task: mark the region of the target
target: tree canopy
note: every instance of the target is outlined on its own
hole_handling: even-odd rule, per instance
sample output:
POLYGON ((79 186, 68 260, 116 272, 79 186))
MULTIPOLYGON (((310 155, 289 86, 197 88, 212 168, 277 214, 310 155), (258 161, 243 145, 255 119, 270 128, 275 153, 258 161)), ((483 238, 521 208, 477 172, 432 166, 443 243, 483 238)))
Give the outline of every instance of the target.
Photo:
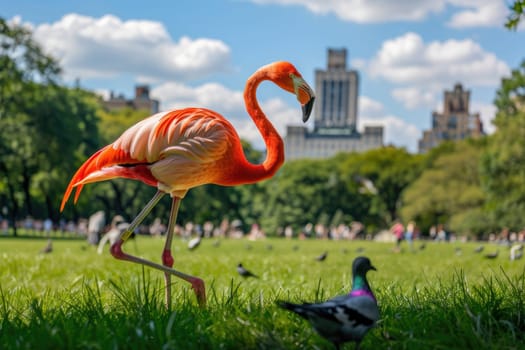
MULTIPOLYGON (((299 230, 309 223, 331 225, 360 221, 370 233, 388 227, 394 219, 414 220, 424 233, 431 226, 441 223, 456 233, 481 237, 492 231, 507 227, 513 230, 525 229, 525 74, 525 61, 503 79, 495 97, 497 115, 494 121, 496 133, 479 139, 444 143, 425 154, 412 154, 403 148, 389 146, 360 153, 342 153, 328 159, 304 159, 286 162, 273 178, 256 184, 233 187, 209 185, 190 190, 180 208, 179 222, 221 222, 223 218, 241 220, 245 227, 257 222, 269 234, 277 234, 287 225, 299 230)), ((12 223, 28 216, 56 221, 84 218, 99 210, 104 210, 108 217, 119 214, 131 220, 157 190, 137 181, 118 179, 86 186, 76 206, 68 205, 62 214, 58 210, 63 192, 76 169, 93 153, 119 136, 125 129, 148 115, 148 111, 125 109, 114 111, 105 110, 100 98, 93 93, 77 87, 68 87, 61 83, 59 64, 34 42, 28 29, 11 24, 0 18, 0 161, 0 215, 7 215, 12 223)), ((243 141, 243 147, 248 159, 255 163, 260 163, 264 154, 243 141)), ((154 210, 151 220, 155 217, 168 218, 169 198, 164 198, 154 210)), ((523 11, 521 6, 516 12, 520 21, 523 11)))

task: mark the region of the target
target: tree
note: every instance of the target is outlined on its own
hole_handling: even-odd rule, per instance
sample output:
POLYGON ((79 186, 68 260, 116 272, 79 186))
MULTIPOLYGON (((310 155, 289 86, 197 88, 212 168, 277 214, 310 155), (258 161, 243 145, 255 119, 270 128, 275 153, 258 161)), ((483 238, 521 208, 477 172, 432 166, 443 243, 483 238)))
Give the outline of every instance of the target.
POLYGON ((57 187, 65 182, 62 177, 69 172, 69 167, 75 163, 75 155, 87 151, 98 141, 95 125, 96 121, 94 102, 87 102, 95 97, 91 94, 75 89, 68 89, 57 84, 60 68, 53 58, 44 54, 40 47, 34 42, 28 29, 9 23, 0 18, 0 104, 0 176, 3 180, 4 196, 7 200, 9 212, 12 221, 26 215, 48 216, 57 219, 59 201, 57 187), (36 202, 43 205, 35 206, 36 202))
POLYGON ((517 30, 517 28, 520 22, 525 16, 525 0, 516 0, 510 8, 511 12, 507 19, 507 21, 504 26, 511 30, 517 30))
POLYGON ((7 191, 8 205, 11 218, 14 222, 19 213, 24 199, 28 211, 32 210, 29 190, 31 169, 32 165, 24 162, 32 155, 32 144, 31 116, 28 109, 28 101, 30 104, 37 89, 34 80, 39 80, 43 84, 52 85, 60 70, 57 64, 49 57, 44 55, 39 47, 31 40, 31 34, 27 29, 17 26, 10 26, 4 19, 0 18, 0 70, 0 177, 3 177, 7 191))
POLYGON ((501 87, 497 92, 495 103, 497 107, 497 113, 494 123, 498 129, 491 137, 489 146, 482 160, 482 182, 487 194, 487 208, 492 215, 493 223, 497 228, 508 227, 512 229, 519 230, 525 227, 525 219, 523 215, 525 208, 525 60, 518 69, 514 69, 510 77, 502 79, 501 87))
POLYGON ((485 201, 485 194, 481 187, 479 171, 480 158, 485 148, 486 140, 482 139, 444 143, 432 150, 427 156, 433 160, 415 181, 408 186, 403 195, 403 206, 401 210, 401 216, 405 221, 415 220, 420 228, 426 231, 431 225, 444 224, 451 230, 469 235, 482 234, 488 225, 483 209, 485 201))
POLYGON ((349 157, 342 164, 342 173, 346 175, 346 181, 357 183, 360 185, 362 191, 371 191, 373 196, 369 214, 375 216, 379 219, 378 226, 386 226, 398 217, 398 210, 402 204, 400 200, 403 191, 419 174, 421 170, 421 163, 422 157, 418 155, 412 155, 402 148, 390 147, 383 147, 349 157))

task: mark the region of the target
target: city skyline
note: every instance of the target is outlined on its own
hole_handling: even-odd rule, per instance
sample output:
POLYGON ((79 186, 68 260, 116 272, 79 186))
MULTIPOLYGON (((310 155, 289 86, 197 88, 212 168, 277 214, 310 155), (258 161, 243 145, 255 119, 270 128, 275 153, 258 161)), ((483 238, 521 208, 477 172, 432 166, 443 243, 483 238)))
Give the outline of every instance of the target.
MULTIPOLYGON (((495 112, 492 102, 502 77, 506 76, 525 59, 525 50, 516 43, 525 42, 525 32, 523 23, 517 31, 508 31, 504 26, 509 4, 505 1, 473 0, 407 1, 400 2, 343 0, 320 3, 312 0, 250 0, 180 2, 156 1, 147 2, 129 1, 74 3, 63 0, 50 2, 44 9, 36 1, 22 1, 2 4, 2 16, 9 21, 29 26, 46 52, 57 58, 64 69, 63 82, 72 85, 77 78, 81 87, 107 94, 111 91, 132 98, 135 84, 151 85, 151 96, 161 102, 160 110, 189 106, 201 106, 215 109, 230 119, 241 135, 260 149, 264 146, 244 108, 242 93, 246 79, 260 66, 276 60, 288 60, 295 64, 309 83, 314 86, 315 70, 325 68, 327 48, 345 48, 348 52, 348 68, 359 72, 358 129, 368 124, 385 125, 385 143, 405 147, 412 152, 417 152, 417 143, 424 130, 431 127, 430 114, 434 111, 442 112, 442 92, 460 82, 471 94, 471 112, 480 113, 485 130, 490 133, 494 130, 490 122, 495 112)), ((300 125, 300 110, 293 99, 270 85, 262 84, 259 95, 261 105, 284 138, 287 124, 300 125)))

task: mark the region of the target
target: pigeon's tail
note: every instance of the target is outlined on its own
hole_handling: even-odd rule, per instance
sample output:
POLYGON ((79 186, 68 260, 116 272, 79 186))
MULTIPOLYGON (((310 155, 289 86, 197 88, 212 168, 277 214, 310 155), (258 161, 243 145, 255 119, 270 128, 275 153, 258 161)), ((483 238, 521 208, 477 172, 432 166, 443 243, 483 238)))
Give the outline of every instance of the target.
POLYGON ((307 317, 307 313, 305 308, 301 305, 288 302, 284 301, 276 301, 277 305, 282 308, 293 312, 305 318, 307 317))

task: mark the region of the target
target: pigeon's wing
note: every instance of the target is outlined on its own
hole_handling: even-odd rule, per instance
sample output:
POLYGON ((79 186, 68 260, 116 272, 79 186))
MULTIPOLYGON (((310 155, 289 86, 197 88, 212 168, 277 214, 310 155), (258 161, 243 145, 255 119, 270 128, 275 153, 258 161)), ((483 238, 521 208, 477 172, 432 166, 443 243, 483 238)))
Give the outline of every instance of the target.
POLYGON ((339 296, 322 303, 305 306, 305 309, 309 310, 311 314, 315 314, 317 318, 335 322, 341 325, 358 325, 372 326, 379 318, 379 312, 376 302, 371 298, 367 296, 350 297, 346 296, 339 296))
POLYGON ((377 305, 373 299, 367 296, 352 297, 344 296, 340 296, 322 303, 314 304, 304 304, 300 306, 302 316, 308 319, 319 334, 334 342, 339 342, 351 340, 360 340, 375 323, 379 317, 377 305))
POLYGON ((353 310, 348 312, 357 323, 369 326, 373 325, 380 317, 377 302, 368 296, 358 296, 356 297, 348 298, 344 303, 346 310, 353 310))

